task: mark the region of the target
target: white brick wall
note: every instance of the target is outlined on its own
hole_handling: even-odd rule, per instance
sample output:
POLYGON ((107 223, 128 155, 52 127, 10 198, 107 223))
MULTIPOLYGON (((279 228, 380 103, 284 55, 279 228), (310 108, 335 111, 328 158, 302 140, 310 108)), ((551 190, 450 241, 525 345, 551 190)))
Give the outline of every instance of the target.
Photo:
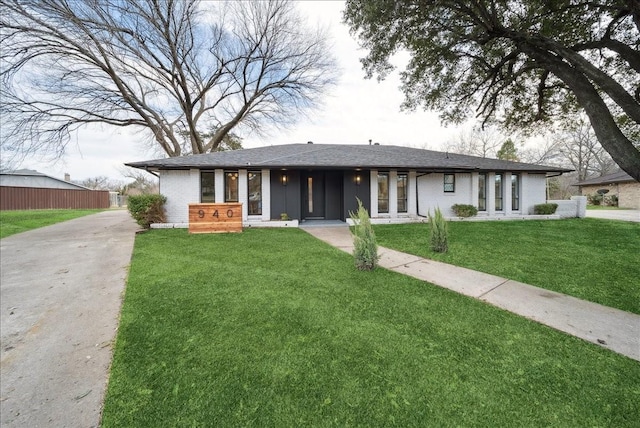
POLYGON ((188 223, 188 203, 200 203, 200 175, 199 170, 192 170, 160 171, 160 193, 164 195, 167 199, 165 209, 168 223, 188 223))
POLYGON ((418 212, 421 215, 426 216, 429 212, 434 213, 435 209, 439 207, 445 217, 451 217, 455 215, 450 207, 455 204, 472 204, 473 200, 472 195, 472 177, 470 173, 455 173, 455 193, 444 193, 444 173, 432 173, 418 177, 418 197, 419 201, 418 212))
POLYGON ((534 214, 534 205, 541 204, 546 202, 546 174, 521 174, 522 183, 521 186, 521 214, 527 215, 528 214, 534 214))

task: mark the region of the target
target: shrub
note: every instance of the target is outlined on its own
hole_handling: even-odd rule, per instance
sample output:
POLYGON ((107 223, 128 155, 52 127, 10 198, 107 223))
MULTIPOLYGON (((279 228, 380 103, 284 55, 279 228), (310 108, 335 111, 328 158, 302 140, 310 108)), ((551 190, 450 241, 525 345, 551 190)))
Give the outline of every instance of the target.
POLYGON ((166 221, 164 209, 164 204, 166 201, 166 197, 159 194, 142 194, 144 195, 129 196, 127 203, 128 210, 139 225, 149 229, 150 223, 161 223, 166 221))
POLYGON ((439 208, 436 208, 434 216, 429 212, 428 216, 431 227, 430 230, 430 245, 432 250, 436 252, 441 252, 443 253, 448 251, 448 225, 439 208))
POLYGON ((350 212, 350 216, 355 225, 353 230, 354 246, 354 259, 356 268, 360 270, 373 270, 377 265, 379 257, 377 251, 377 245, 375 236, 367 210, 363 206, 361 200, 357 198, 358 206, 356 213, 350 212))
POLYGON ((597 194, 591 194, 587 196, 587 197, 589 204, 598 206, 601 205, 603 198, 601 195, 597 194))
POLYGON ((611 195, 610 198, 610 205, 614 207, 618 207, 619 203, 619 199, 617 195, 611 195))
POLYGON ((451 207, 456 216, 461 217, 471 217, 477 215, 478 211, 478 210, 475 206, 471 205, 463 204, 455 204, 451 207))
POLYGON ((545 215, 553 214, 555 213, 557 208, 558 208, 558 204, 554 203, 543 203, 545 204, 540 204, 534 205, 534 214, 545 215))

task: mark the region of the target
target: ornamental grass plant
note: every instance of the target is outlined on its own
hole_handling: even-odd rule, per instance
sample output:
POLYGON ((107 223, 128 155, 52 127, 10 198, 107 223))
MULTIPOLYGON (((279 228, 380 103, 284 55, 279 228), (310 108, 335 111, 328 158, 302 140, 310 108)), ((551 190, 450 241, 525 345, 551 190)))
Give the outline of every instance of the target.
POLYGON ((377 251, 377 245, 375 235, 370 220, 369 214, 362 204, 361 200, 357 198, 358 204, 358 208, 356 213, 350 212, 350 216, 355 225, 352 233, 354 241, 354 250, 353 254, 356 268, 360 270, 370 271, 376 268, 379 257, 377 251))
POLYGON ((440 253, 446 253, 448 250, 448 226, 446 221, 444 218, 440 209, 436 208, 433 217, 430 212, 428 216, 430 225, 430 244, 432 251, 440 253))

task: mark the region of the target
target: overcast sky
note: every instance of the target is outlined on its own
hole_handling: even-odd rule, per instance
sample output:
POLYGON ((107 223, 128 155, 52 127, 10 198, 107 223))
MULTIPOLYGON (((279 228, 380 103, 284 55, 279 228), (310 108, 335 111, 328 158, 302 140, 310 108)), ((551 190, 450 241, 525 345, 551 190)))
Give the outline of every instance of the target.
MULTIPOLYGON (((341 15, 344 5, 342 1, 315 1, 298 3, 299 12, 308 17, 310 25, 319 24, 328 28, 333 41, 334 53, 343 72, 338 84, 328 93, 322 107, 290 129, 271 133, 264 137, 252 135, 244 136, 243 147, 248 148, 269 145, 312 142, 319 143, 366 144, 370 138, 378 143, 438 149, 460 132, 455 129, 442 127, 436 113, 419 111, 414 113, 400 112, 400 105, 403 99, 397 73, 380 82, 375 79, 366 80, 359 61, 364 54, 341 21, 341 15)), ((139 161, 159 157, 139 143, 141 137, 131 130, 106 127, 86 129, 74 136, 67 149, 67 156, 56 164, 39 162, 33 159, 25 161, 20 167, 35 169, 43 173, 61 178, 68 172, 72 179, 79 181, 88 177, 106 176, 116 179, 123 179, 119 171, 125 162, 139 161)))

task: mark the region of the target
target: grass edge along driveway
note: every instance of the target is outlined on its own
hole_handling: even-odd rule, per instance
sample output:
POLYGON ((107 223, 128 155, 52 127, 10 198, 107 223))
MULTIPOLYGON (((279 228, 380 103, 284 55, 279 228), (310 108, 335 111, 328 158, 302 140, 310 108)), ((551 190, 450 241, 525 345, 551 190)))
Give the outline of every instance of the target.
POLYGON ((54 209, 50 210, 12 210, 0 211, 0 238, 4 238, 16 234, 61 222, 104 211, 100 209, 84 209, 80 210, 70 209, 54 209))
POLYGON ((472 299, 390 271, 360 272, 353 267, 353 258, 297 229, 249 229, 241 234, 190 235, 184 230, 156 230, 137 236, 120 323, 102 421, 104 427, 243 426, 270 427, 329 426, 633 426, 640 418, 640 366, 637 362, 472 299))
POLYGON ((379 245, 423 257, 499 276, 630 312, 640 315, 640 223, 584 218, 586 219, 466 222, 449 222, 449 252, 444 254, 432 252, 429 247, 429 225, 424 223, 373 226, 379 245))

